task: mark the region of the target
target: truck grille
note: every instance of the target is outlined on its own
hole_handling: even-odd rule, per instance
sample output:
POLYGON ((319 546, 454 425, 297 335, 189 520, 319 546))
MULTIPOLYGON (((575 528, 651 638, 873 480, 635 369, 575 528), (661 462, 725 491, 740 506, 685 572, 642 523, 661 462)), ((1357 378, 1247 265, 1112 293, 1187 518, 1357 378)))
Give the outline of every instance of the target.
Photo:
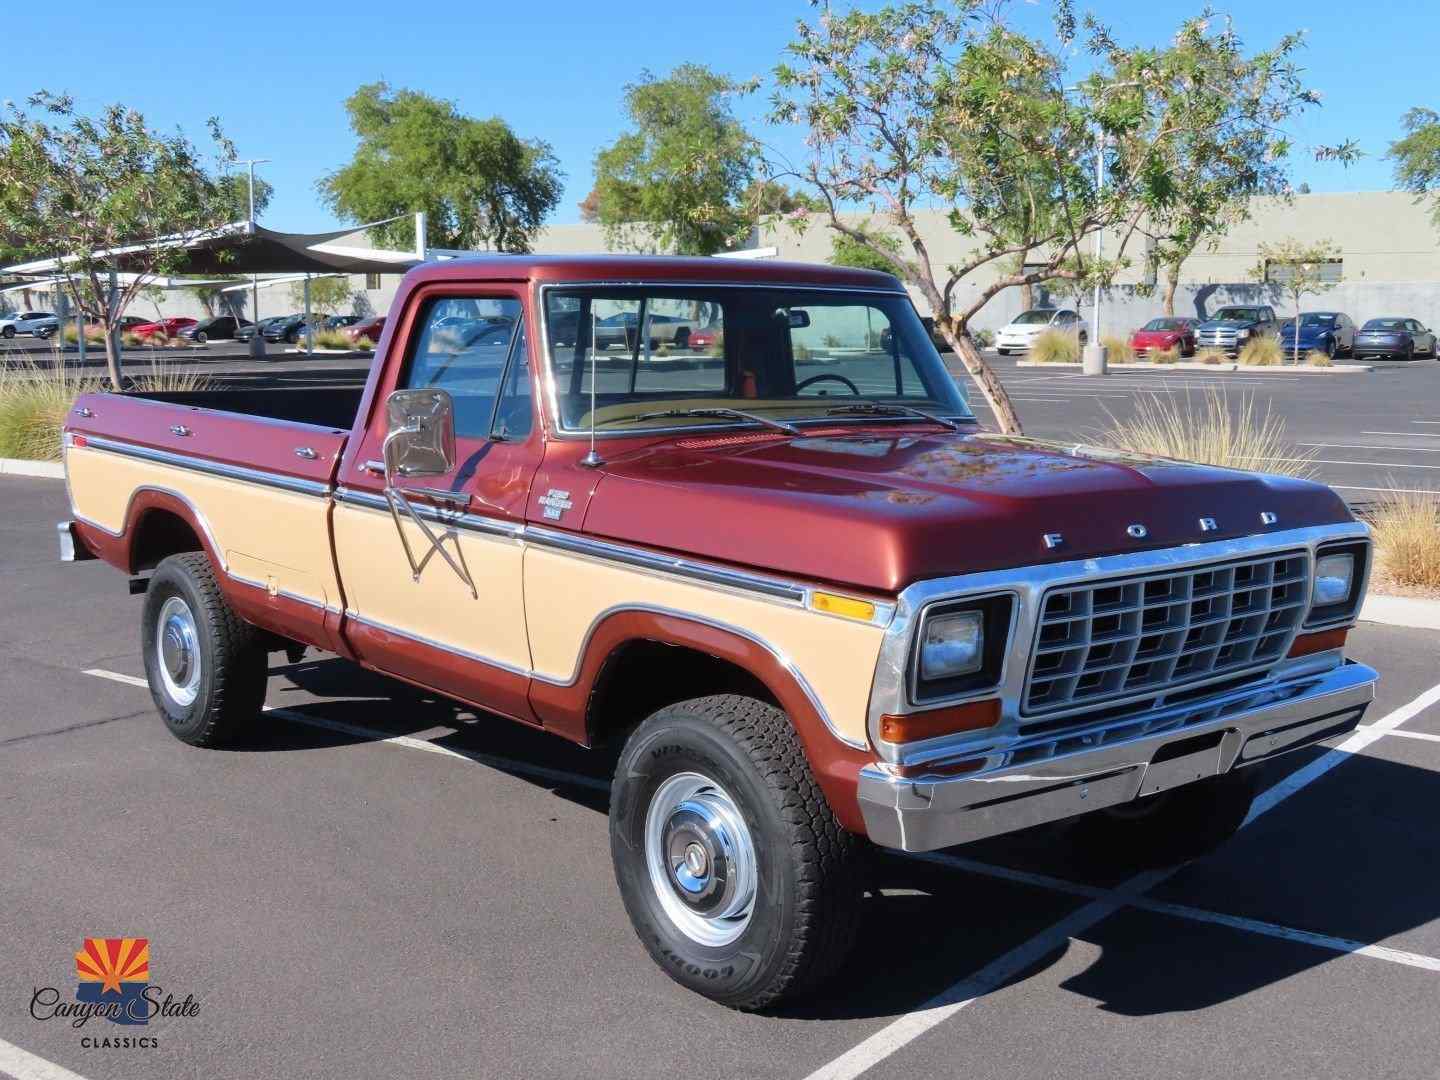
POLYGON ((1032 717, 1138 697, 1153 697, 1186 684, 1247 672, 1273 664, 1285 656, 1308 606, 1309 559, 1298 551, 1176 571, 1054 588, 1044 594, 1034 650, 1024 689, 1022 715, 1032 717))
POLYGON ((1238 331, 1232 330, 1209 329, 1197 332, 1197 345, 1201 347, 1213 347, 1225 349, 1234 349, 1238 342, 1238 331))

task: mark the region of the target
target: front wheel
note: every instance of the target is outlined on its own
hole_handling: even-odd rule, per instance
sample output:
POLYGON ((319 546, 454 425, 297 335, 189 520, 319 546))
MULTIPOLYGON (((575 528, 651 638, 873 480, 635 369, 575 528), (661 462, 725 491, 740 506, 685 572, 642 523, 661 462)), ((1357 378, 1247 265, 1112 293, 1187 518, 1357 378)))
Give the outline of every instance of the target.
POLYGON ((152 696, 168 730, 183 742, 207 748, 227 744, 260 715, 265 694, 268 656, 254 628, 236 616, 221 592, 208 556, 201 551, 167 557, 159 564, 148 585, 142 619, 142 646, 144 663, 152 696))
POLYGON ((16 334, 15 328, 12 326, 6 326, 0 332, 0 336, 2 336, 6 339, 13 339, 16 334))
POLYGON ((811 990, 840 967, 855 935, 860 900, 860 842, 840 827, 814 780, 795 731, 785 714, 767 703, 741 696, 723 695, 685 701, 654 713, 633 733, 621 754, 612 788, 610 830, 612 856, 620 892, 635 931, 656 963, 678 983, 727 1006, 752 1011, 811 990))

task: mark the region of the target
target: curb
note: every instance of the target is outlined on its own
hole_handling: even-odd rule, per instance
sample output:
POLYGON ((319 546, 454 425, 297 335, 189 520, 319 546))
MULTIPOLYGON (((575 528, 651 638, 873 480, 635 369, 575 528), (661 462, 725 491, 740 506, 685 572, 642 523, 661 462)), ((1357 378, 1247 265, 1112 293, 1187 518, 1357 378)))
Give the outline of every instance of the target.
POLYGON ((1411 628, 1440 631, 1440 600, 1431 600, 1407 597, 1371 594, 1367 596, 1359 615, 1360 621, 1411 628))
MULTIPOLYGON (((1306 376, 1348 375, 1369 373, 1374 370, 1373 365, 1350 364, 1324 368, 1287 365, 1243 365, 1233 362, 1210 364, 1191 362, 1181 362, 1170 364, 1120 362, 1107 364, 1107 371, 1158 371, 1171 370, 1200 371, 1214 373, 1229 372, 1243 374, 1276 374, 1306 376)), ((1055 369, 1083 369, 1082 363, 1065 363, 1019 360, 1016 367, 1055 369)))
POLYGON ((65 479, 64 463, 20 459, 0 458, 0 475, 10 475, 56 479, 65 479))

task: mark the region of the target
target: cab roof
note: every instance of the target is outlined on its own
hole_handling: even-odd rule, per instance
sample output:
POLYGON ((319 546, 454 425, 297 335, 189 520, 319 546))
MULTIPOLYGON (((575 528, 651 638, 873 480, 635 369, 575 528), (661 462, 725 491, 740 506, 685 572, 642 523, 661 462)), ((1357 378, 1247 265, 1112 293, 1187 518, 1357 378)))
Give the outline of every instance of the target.
POLYGON ((765 259, 604 254, 497 254, 426 263, 406 273, 406 284, 412 286, 435 281, 531 281, 539 283, 613 283, 671 281, 678 283, 785 284, 801 286, 844 287, 895 292, 904 291, 894 275, 863 269, 765 259))

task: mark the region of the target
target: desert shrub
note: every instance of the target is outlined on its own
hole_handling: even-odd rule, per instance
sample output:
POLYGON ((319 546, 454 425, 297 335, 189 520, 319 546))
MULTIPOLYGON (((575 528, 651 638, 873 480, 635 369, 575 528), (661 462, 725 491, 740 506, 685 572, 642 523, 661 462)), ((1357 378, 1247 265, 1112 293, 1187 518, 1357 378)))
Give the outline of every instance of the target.
POLYGON ((1055 330, 1047 330, 1036 336, 1031 346, 1029 359, 1043 363, 1074 363, 1080 360, 1080 349, 1078 336, 1055 330))
POLYGON ((138 348, 143 346, 148 343, 144 338, 130 331, 124 331, 121 336, 121 343, 123 348, 138 348))
MULTIPOLYGON (((104 331, 102 327, 87 323, 85 329, 86 344, 104 346, 104 331)), ((61 339, 68 344, 77 344, 79 336, 73 320, 64 324, 61 331, 61 339)))
POLYGON ((1253 366, 1277 366, 1284 363, 1284 351, 1280 343, 1275 337, 1268 335, 1253 336, 1239 352, 1239 361, 1242 365, 1253 366))
POLYGON ((1284 421, 1267 406, 1261 414, 1252 395, 1244 395, 1233 409, 1223 391, 1210 390, 1196 403, 1188 392, 1183 397, 1155 394, 1138 397, 1132 414, 1122 420, 1109 413, 1109 425, 1098 434, 1099 445, 1112 449, 1226 467, 1306 477, 1313 472, 1313 453, 1299 453, 1286 439, 1284 421))
POLYGON ((993 331, 981 329, 971 331, 970 335, 976 346, 981 349, 988 349, 994 346, 995 339, 995 335, 993 331))
POLYGON ((1200 363, 1210 365, 1218 365, 1229 362, 1229 358, 1222 350, 1211 347, 1198 349, 1195 359, 1200 363))
POLYGON ((349 351, 357 347, 344 333, 338 330, 319 330, 314 335, 314 343, 316 347, 349 351))
POLYGON ((1330 367, 1334 366, 1332 358, 1326 352, 1318 350, 1311 350, 1305 355, 1304 362, 1307 366, 1316 367, 1330 367))
POLYGON ((1156 349, 1151 351, 1151 357, 1154 363, 1162 365, 1166 365, 1178 363, 1181 358, 1181 353, 1178 346, 1173 346, 1167 349, 1156 349))
POLYGON ((1101 338, 1101 343, 1108 351, 1108 362, 1117 363, 1126 363, 1135 361, 1135 353, 1128 339, 1117 335, 1108 335, 1101 338))
POLYGON ((1377 568, 1385 579, 1401 585, 1440 591, 1440 492, 1405 491, 1390 489, 1377 503, 1371 522, 1376 543, 1377 568))

